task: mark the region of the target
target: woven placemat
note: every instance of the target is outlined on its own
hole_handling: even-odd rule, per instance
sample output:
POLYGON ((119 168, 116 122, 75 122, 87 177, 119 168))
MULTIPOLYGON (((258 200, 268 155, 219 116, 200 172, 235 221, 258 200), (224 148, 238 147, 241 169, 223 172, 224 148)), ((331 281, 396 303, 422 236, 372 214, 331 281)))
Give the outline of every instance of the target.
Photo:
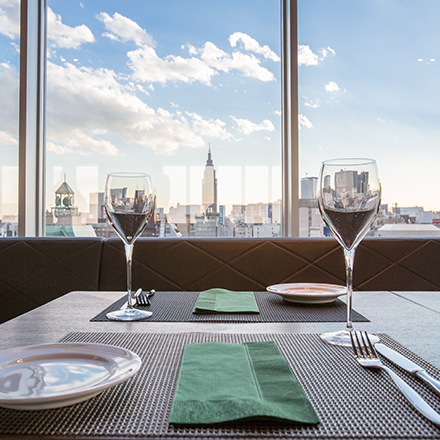
MULTIPOLYGON (((139 309, 149 310, 153 312, 153 317, 143 320, 153 322, 219 322, 223 323, 284 322, 345 322, 347 315, 347 305, 339 299, 332 303, 324 305, 297 305, 283 300, 280 296, 267 292, 255 292, 255 296, 260 312, 256 314, 192 314, 199 292, 166 291, 168 292, 156 292, 151 299, 151 306, 146 307, 138 306, 139 309)), ((90 320, 93 321, 107 322, 106 313, 119 309, 126 301, 126 296, 124 296, 90 320)), ((352 317, 352 322, 370 322, 364 316, 353 310, 352 317)))
MULTIPOLYGON (((85 402, 64 408, 35 411, 24 411, 0 409, 0 433, 6 437, 14 435, 38 435, 46 437, 64 438, 68 436, 78 438, 155 438, 170 439, 219 438, 268 438, 335 439, 440 439, 440 429, 428 421, 411 407, 384 371, 362 369, 354 358, 351 349, 324 344, 317 334, 253 334, 175 333, 87 333, 76 332, 63 337, 62 342, 102 343, 119 346, 132 350, 140 356, 143 363, 139 372, 125 383, 116 386, 85 402), (184 345, 188 343, 213 341, 238 343, 270 340, 275 341, 320 417, 321 425, 311 426, 270 421, 229 423, 219 426, 176 428, 168 424, 170 411, 184 345)), ((440 399, 426 384, 384 361, 428 401, 436 410, 440 412, 440 399)), ((379 335, 382 341, 419 364, 435 377, 440 380, 440 370, 418 357, 385 335, 379 335)))

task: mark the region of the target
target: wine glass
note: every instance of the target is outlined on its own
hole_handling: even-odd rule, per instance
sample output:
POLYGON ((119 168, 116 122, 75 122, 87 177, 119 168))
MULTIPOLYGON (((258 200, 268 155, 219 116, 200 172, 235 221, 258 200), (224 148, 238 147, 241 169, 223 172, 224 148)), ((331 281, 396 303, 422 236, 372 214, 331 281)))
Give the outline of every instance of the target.
POLYGON ((109 221, 119 236, 124 242, 127 265, 127 289, 128 295, 127 308, 108 313, 107 318, 111 320, 132 321, 150 317, 152 312, 139 310, 134 308, 136 300, 133 295, 132 286, 132 265, 133 245, 144 229, 154 210, 155 204, 150 175, 145 173, 120 172, 118 173, 110 173, 107 177, 105 189, 105 208, 109 221))
MULTIPOLYGON (((353 329, 352 316, 353 267, 356 248, 370 229, 379 209, 381 201, 381 190, 376 161, 371 159, 334 159, 323 162, 320 169, 318 203, 322 218, 344 250, 347 290, 347 321, 345 330, 320 334, 323 340, 334 345, 351 346, 350 333, 353 329)), ((371 334, 371 338, 378 342, 378 338, 371 334)))

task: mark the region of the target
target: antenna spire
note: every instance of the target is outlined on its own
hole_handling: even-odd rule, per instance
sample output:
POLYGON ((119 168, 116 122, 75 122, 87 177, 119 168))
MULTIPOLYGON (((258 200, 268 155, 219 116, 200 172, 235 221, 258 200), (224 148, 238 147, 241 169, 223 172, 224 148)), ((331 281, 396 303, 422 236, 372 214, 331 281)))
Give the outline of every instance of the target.
POLYGON ((211 144, 209 143, 208 159, 207 160, 206 165, 209 166, 213 166, 213 162, 211 156, 211 144))

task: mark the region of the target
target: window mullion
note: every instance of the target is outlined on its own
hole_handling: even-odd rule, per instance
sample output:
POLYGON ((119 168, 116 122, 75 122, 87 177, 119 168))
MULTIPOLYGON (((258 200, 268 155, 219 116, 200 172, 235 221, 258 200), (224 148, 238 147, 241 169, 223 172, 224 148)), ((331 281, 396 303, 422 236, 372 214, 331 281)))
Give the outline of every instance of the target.
POLYGON ((283 236, 299 236, 299 157, 298 124, 298 77, 297 54, 298 41, 297 36, 297 0, 283 0, 281 5, 282 11, 282 84, 282 136, 283 204, 283 236))
POLYGON ((44 145, 45 141, 45 92, 46 58, 46 0, 21 0, 20 37, 20 72, 19 125, 19 214, 18 235, 23 236, 43 236, 45 227, 44 222, 45 190, 44 192, 45 175, 44 171, 45 159, 44 145))

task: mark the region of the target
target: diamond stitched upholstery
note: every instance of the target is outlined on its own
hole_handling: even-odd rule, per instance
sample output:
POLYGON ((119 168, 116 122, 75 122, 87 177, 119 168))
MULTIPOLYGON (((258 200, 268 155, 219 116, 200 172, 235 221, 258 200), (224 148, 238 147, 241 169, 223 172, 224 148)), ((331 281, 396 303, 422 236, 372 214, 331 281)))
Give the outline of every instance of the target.
MULTIPOLYGON (((148 239, 140 238, 134 247, 133 275, 134 287, 141 286, 145 289, 197 291, 213 287, 221 287, 238 290, 263 290, 270 284, 292 282, 316 282, 345 284, 345 268, 342 249, 333 238, 216 239, 148 239)), ((436 270, 440 259, 440 239, 395 239, 366 237, 356 251, 354 278, 355 290, 440 290, 440 272, 436 270)), ((100 290, 124 290, 126 281, 124 249, 120 239, 109 239, 103 244, 100 290)))
MULTIPOLYGON (((210 239, 157 239, 139 238, 134 247, 133 278, 134 288, 141 287, 145 289, 197 291, 213 287, 222 287, 237 290, 264 290, 268 285, 289 282, 316 282, 345 284, 345 270, 342 250, 334 238, 210 239)), ((67 293, 74 290, 126 290, 126 268, 123 244, 119 238, 105 240, 100 238, 1 238, 0 243, 0 322, 10 319, 67 293)), ((404 239, 372 238, 366 237, 359 246, 355 258, 354 284, 356 290, 389 290, 400 291, 421 290, 440 291, 440 272, 437 268, 440 261, 440 240, 424 238, 404 239)))
POLYGON ((35 308, 74 290, 98 290, 101 253, 103 238, 1 238, 0 243, 0 323, 5 321, 35 308))

